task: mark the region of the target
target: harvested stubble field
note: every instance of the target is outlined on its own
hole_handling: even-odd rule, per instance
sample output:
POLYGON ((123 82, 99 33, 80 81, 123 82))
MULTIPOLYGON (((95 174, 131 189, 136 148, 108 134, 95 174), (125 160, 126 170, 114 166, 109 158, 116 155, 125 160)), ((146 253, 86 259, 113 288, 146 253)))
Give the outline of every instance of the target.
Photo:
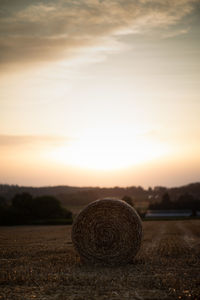
POLYGON ((143 223, 144 233, 142 247, 132 264, 120 267, 94 267, 81 265, 78 257, 73 248, 71 241, 71 226, 3 227, 0 228, 0 299, 12 299, 16 300, 31 299, 64 299, 75 300, 106 299, 110 300, 119 299, 200 299, 200 225, 200 220, 187 220, 185 221, 147 221, 143 223))

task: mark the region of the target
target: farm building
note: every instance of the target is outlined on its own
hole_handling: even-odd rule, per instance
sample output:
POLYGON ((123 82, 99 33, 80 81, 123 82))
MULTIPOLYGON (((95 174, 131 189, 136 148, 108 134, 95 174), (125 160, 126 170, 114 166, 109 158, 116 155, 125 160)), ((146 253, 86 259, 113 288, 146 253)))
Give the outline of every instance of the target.
POLYGON ((148 210, 146 213, 145 218, 154 218, 171 217, 188 217, 192 216, 192 210, 148 210))

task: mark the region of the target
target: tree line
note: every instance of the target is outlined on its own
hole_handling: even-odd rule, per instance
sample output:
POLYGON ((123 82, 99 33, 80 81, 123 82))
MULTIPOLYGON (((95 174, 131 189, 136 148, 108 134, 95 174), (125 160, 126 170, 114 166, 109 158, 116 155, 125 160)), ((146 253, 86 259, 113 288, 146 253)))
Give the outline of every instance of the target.
POLYGON ((196 212, 200 210, 200 200, 192 195, 188 193, 181 194, 177 199, 173 201, 170 198, 170 196, 167 192, 163 194, 161 202, 152 203, 149 205, 149 209, 156 210, 156 209, 163 210, 192 210, 194 217, 196 214, 196 212))
POLYGON ((2 197, 0 197, 0 225, 13 225, 36 224, 54 224, 58 223, 71 224, 72 222, 72 215, 71 211, 67 210, 68 209, 62 207, 59 201, 53 196, 45 196, 33 197, 28 193, 20 193, 22 194, 17 194, 13 197, 9 203, 2 197))

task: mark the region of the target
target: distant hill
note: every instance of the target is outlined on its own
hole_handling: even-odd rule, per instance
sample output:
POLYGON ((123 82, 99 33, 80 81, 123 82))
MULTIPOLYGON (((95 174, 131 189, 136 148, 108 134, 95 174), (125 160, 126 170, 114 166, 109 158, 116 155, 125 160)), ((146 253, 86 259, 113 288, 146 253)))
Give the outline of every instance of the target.
POLYGON ((20 193, 26 192, 31 194, 33 196, 37 196, 50 195, 57 196, 60 194, 67 194, 76 193, 77 191, 86 190, 90 189, 91 188, 82 187, 84 188, 79 187, 63 186, 54 186, 40 187, 22 186, 14 185, 0 184, 0 196, 1 196, 7 199, 11 199, 15 194, 20 193))
POLYGON ((28 192, 33 196, 37 196, 50 195, 55 196, 65 205, 84 205, 99 198, 104 197, 117 197, 121 198, 126 195, 132 197, 134 202, 138 202, 147 201, 149 202, 162 200, 161 199, 164 193, 168 192, 172 201, 177 199, 181 194, 187 193, 192 195, 196 198, 200 199, 200 182, 193 183, 183 186, 170 188, 159 186, 153 188, 145 189, 140 186, 133 186, 125 188, 119 187, 104 188, 96 187, 83 187, 61 186, 33 187, 29 187, 14 185, 0 184, 0 195, 8 201, 17 193, 28 192))
POLYGON ((179 196, 178 195, 186 193, 191 194, 196 197, 199 198, 200 198, 200 182, 196 182, 198 183, 192 183, 184 186, 178 187, 173 188, 169 189, 169 192, 173 198, 173 195, 179 196))

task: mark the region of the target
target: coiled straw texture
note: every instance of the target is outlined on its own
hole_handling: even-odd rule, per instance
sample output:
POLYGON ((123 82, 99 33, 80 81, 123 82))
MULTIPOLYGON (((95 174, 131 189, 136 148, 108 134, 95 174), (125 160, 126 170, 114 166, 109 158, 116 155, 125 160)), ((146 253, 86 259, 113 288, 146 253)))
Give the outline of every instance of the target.
POLYGON ((105 198, 93 202, 84 209, 81 212, 77 217, 72 228, 72 241, 76 250, 78 251, 82 262, 90 264, 113 265, 122 265, 131 262, 141 246, 142 228, 141 220, 135 209, 123 201, 117 199, 105 198))

